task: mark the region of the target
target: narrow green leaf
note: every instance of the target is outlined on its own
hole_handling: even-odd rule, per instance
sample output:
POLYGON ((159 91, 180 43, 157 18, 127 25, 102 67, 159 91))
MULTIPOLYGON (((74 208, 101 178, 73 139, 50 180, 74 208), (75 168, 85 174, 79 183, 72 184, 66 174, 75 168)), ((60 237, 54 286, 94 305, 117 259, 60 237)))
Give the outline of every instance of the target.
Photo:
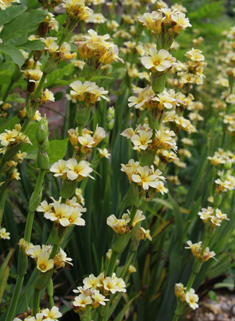
POLYGON ((15 17, 19 15, 25 11, 26 11, 27 7, 22 5, 17 5, 19 6, 12 6, 5 9, 7 10, 0 10, 0 26, 5 24, 9 22, 15 18, 15 17))
POLYGON ((25 60, 23 55, 20 50, 10 45, 0 44, 0 52, 7 55, 11 57, 14 62, 15 63, 20 67, 24 64, 25 60))
POLYGON ((115 317, 114 321, 122 321, 124 316, 125 316, 125 314, 127 310, 131 304, 134 300, 135 299, 141 294, 138 294, 138 295, 131 299, 124 307, 120 312, 116 318, 115 317))
POLYGON ((95 76, 91 78, 90 81, 95 81, 101 79, 113 79, 113 77, 103 76, 95 76))
POLYGON ((10 260, 15 250, 15 248, 11 248, 9 252, 1 265, 0 270, 0 280, 2 277, 2 275, 5 269, 9 263, 10 260))
POLYGON ((178 205, 171 196, 169 192, 168 194, 169 200, 173 207, 173 212, 175 217, 176 235, 175 235, 177 240, 181 243, 183 242, 182 238, 183 232, 183 223, 184 225, 182 214, 179 206, 178 205))

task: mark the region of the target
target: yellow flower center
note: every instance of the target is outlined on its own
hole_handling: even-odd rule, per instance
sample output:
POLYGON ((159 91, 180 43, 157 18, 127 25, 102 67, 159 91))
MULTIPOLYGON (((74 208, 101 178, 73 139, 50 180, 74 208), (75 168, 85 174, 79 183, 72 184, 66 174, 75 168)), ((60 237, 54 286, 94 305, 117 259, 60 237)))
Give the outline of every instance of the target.
POLYGON ((42 271, 46 270, 46 264, 42 263, 39 265, 40 270, 44 270, 42 271))

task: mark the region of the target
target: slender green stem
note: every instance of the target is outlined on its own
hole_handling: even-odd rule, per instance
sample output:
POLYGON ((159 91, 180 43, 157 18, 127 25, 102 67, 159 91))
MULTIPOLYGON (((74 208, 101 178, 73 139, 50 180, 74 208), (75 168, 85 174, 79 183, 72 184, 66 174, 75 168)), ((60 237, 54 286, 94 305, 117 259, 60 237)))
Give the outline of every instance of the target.
POLYGON ((192 286, 195 279, 196 275, 195 273, 192 273, 189 280, 187 285, 185 293, 186 292, 188 292, 192 286))
POLYGON ((172 321, 178 321, 179 316, 175 315, 172 321))
POLYGON ((109 263, 107 270, 107 275, 112 276, 113 272, 115 268, 116 262, 118 255, 118 253, 112 251, 111 257, 109 263))
POLYGON ((208 235, 203 243, 202 249, 200 255, 204 255, 203 254, 205 250, 208 245, 210 238, 208 235))
POLYGON ((23 283, 24 277, 23 275, 19 275, 17 278, 16 284, 13 295, 11 299, 10 305, 8 309, 8 314, 7 312, 6 320, 4 321, 12 321, 13 318, 15 313, 19 297, 20 293, 23 283))
POLYGON ((48 74, 44 73, 43 74, 40 80, 37 88, 34 94, 34 98, 36 99, 40 97, 42 89, 43 89, 43 86, 45 82, 47 75, 48 74))
POLYGON ((53 259, 57 253, 59 249, 60 245, 61 244, 54 244, 50 255, 50 259, 53 259))
MULTIPOLYGON (((36 200, 39 195, 43 182, 45 174, 45 170, 40 170, 39 173, 37 180, 37 181, 30 203, 31 204, 36 200)), ((25 231, 24 238, 27 242, 30 242, 31 235, 33 223, 34 217, 34 211, 30 211, 28 214, 27 218, 25 231)))
POLYGON ((11 80, 7 88, 7 90, 6 90, 4 95, 2 99, 3 103, 5 102, 9 94, 14 83, 14 82, 15 81, 11 80))
POLYGON ((50 307, 51 309, 54 305, 53 292, 53 284, 52 277, 48 283, 47 288, 47 292, 49 297, 50 307))
POLYGON ((2 187, 2 191, 0 201, 0 228, 1 226, 1 225, 3 217, 4 210, 6 198, 7 190, 7 186, 9 179, 9 177, 7 176, 5 181, 2 187))
POLYGON ((40 290, 39 290, 35 288, 34 290, 33 301, 33 316, 35 317, 38 312, 39 314, 40 304, 40 290))

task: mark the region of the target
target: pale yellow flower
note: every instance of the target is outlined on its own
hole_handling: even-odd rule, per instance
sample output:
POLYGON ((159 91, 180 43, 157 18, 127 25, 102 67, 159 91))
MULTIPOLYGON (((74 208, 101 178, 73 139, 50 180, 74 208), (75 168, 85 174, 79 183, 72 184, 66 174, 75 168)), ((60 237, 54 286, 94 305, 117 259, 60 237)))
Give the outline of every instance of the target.
POLYGON ((37 268, 43 273, 44 273, 54 268, 54 264, 53 259, 49 259, 50 254, 47 252, 43 251, 38 257, 37 264, 37 268))

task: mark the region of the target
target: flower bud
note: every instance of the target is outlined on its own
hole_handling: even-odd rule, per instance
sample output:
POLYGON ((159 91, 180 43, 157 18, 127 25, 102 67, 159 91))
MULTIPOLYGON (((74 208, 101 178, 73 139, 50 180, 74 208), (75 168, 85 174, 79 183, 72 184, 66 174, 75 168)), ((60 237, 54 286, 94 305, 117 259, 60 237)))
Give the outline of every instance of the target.
POLYGON ((40 291, 44 290, 52 276, 54 271, 54 269, 53 269, 51 270, 50 270, 44 273, 39 273, 39 274, 36 280, 34 285, 36 289, 40 291))
POLYGON ((33 195, 32 195, 30 200, 29 202, 29 206, 28 208, 29 212, 35 212, 41 201, 42 195, 42 190, 40 190, 39 195, 35 198, 37 199, 33 200, 33 195))
POLYGON ((21 250, 20 248, 18 259, 17 274, 21 276, 25 275, 27 269, 28 263, 27 255, 22 248, 21 250))
POLYGON ((156 95, 157 94, 163 92, 163 91, 165 87, 165 83, 166 79, 165 78, 165 74, 163 74, 159 76, 159 75, 157 76, 156 74, 152 74, 151 77, 152 88, 156 95))
POLYGON ((43 170, 45 170, 49 169, 49 157, 47 153, 42 151, 39 151, 38 149, 37 159, 37 163, 39 168, 43 170))
POLYGON ((214 198, 214 204, 212 204, 216 207, 219 207, 221 203, 222 199, 222 196, 218 194, 216 194, 214 198))
POLYGON ((63 198, 68 199, 69 199, 74 195, 76 187, 77 187, 77 181, 75 180, 72 181, 68 180, 63 180, 62 183, 60 191, 60 194, 63 198))
POLYGON ((231 169, 232 167, 232 163, 228 161, 224 164, 224 169, 227 170, 231 169))
POLYGON ((46 118, 47 117, 45 117, 40 120, 36 136, 36 138, 38 142, 39 143, 45 142, 43 141, 48 138, 49 133, 48 128, 48 122, 46 118))
POLYGON ((59 61, 57 61, 53 58, 49 58, 51 59, 48 59, 44 66, 42 71, 46 74, 50 74, 51 73, 57 68, 58 62, 59 61))
POLYGON ((108 130, 112 130, 114 126, 114 119, 112 119, 108 124, 108 130))
POLYGON ((89 120, 90 116, 90 110, 91 112, 90 108, 85 108, 81 109, 78 109, 77 112, 76 117, 76 121, 78 125, 85 126, 89 120))

